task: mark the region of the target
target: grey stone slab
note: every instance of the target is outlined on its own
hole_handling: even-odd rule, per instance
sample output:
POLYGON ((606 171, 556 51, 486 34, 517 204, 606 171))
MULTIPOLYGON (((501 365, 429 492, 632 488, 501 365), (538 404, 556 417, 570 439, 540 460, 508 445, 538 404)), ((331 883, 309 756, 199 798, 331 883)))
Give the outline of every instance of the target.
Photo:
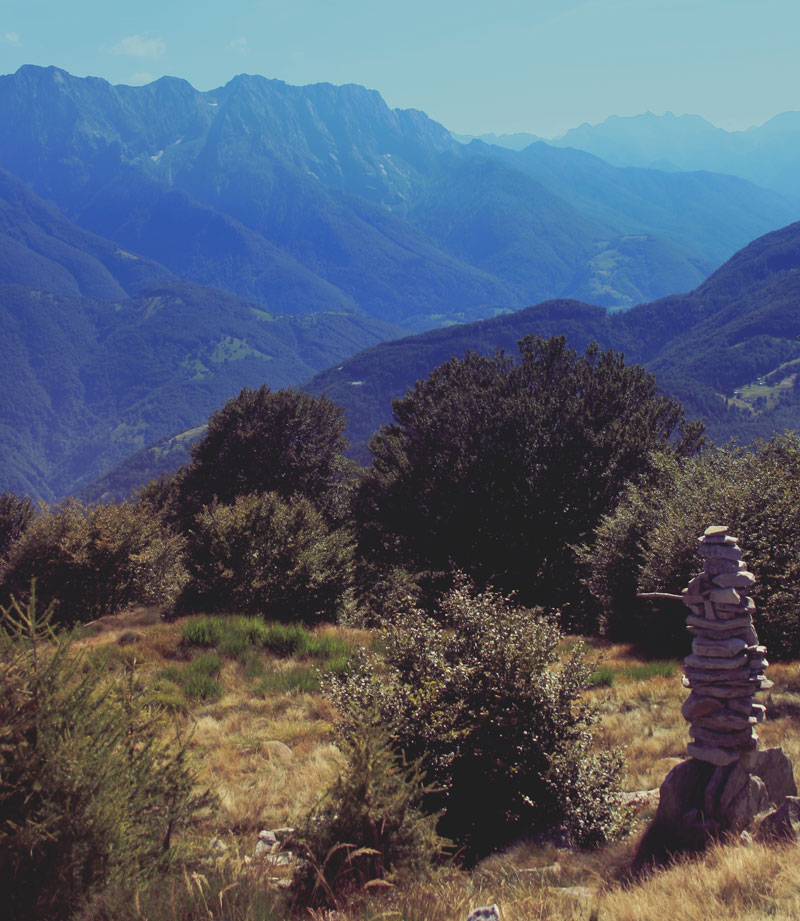
POLYGON ((728 657, 724 657, 697 655, 694 653, 684 658, 684 664, 688 667, 700 668, 714 670, 725 671, 739 668, 748 664, 747 656, 743 654, 738 654, 728 657))
POLYGON ((755 585, 756 581, 755 576, 750 572, 746 570, 733 573, 723 573, 716 576, 712 580, 714 585, 721 588, 732 587, 736 589, 748 589, 755 585))
POLYGON ((700 743, 690 742, 687 747, 688 754, 695 759, 719 766, 724 766, 733 763, 739 759, 740 753, 734 749, 724 749, 719 747, 706 745, 700 743))
POLYGON ((728 658, 732 656, 736 656, 747 649, 747 643, 742 639, 737 637, 708 639, 702 638, 695 638, 692 643, 692 650, 695 655, 709 657, 728 658))

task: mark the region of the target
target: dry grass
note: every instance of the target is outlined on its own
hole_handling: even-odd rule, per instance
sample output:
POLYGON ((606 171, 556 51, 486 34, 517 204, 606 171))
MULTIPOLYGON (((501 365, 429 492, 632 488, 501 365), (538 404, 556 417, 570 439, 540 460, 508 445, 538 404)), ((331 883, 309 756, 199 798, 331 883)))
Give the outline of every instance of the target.
MULTIPOLYGON (((336 921, 462 921, 474 907, 498 902, 504 921, 650 921, 678 916, 682 921, 760 921, 767 918, 800 920, 800 846, 781 849, 729 845, 716 847, 699 859, 678 862, 638 882, 623 884, 637 841, 654 810, 652 801, 641 808, 633 837, 593 853, 580 854, 524 843, 486 861, 470 874, 452 867, 438 870, 430 879, 398 880, 394 887, 343 910, 336 921)), ((259 909, 276 881, 249 863, 259 828, 294 825, 336 774, 341 758, 331 739, 333 712, 320 693, 264 691, 258 677, 312 666, 259 652, 246 661, 224 660, 219 679, 223 695, 213 702, 189 701, 179 717, 193 732, 191 754, 201 783, 217 795, 218 807, 194 833, 202 848, 217 836, 230 846, 224 865, 224 896, 215 896, 218 908, 206 903, 210 884, 189 880, 183 896, 189 916, 176 909, 162 917, 223 917, 238 921, 276 921, 284 916, 259 909)), ((590 641, 591 654, 609 679, 586 694, 598 709, 597 745, 623 747, 627 765, 623 786, 628 792, 657 789, 672 766, 685 757, 688 733, 679 709, 687 693, 681 686, 679 665, 668 678, 668 665, 641 661, 629 646, 590 641)), ((115 618, 106 618, 86 629, 80 642, 94 654, 111 649, 110 661, 135 658, 143 682, 156 677, 167 665, 180 666, 187 653, 180 643, 180 624, 162 623, 157 611, 140 609, 115 618)), ((765 698, 769 720, 759 727, 762 747, 781 746, 800 764, 800 669, 796 663, 769 667, 776 688, 765 698)), ((317 634, 334 636, 352 646, 375 646, 375 634, 351 628, 320 627, 317 634)))
MULTIPOLYGON (((193 732, 190 749, 199 784, 215 793, 219 804, 216 814, 202 834, 234 841, 247 852, 252 850, 259 828, 294 825, 337 774, 341 756, 331 741, 331 706, 318 694, 277 693, 265 697, 254 692, 255 680, 247 677, 247 666, 234 660, 224 660, 219 680, 223 690, 222 698, 212 703, 186 701, 188 710, 179 716, 184 729, 193 732)), ((107 654, 112 665, 116 659, 135 660, 140 680, 145 683, 155 678, 167 665, 178 663, 188 655, 181 645, 181 624, 163 622, 157 609, 137 609, 99 621, 84 629, 78 643, 94 655, 107 654)), ((371 641, 369 633, 348 628, 322 627, 319 634, 334 634, 352 645, 371 641)), ((293 664, 260 652, 254 673, 281 671, 293 664)))
POLYGON ((709 921, 713 919, 731 919, 737 921, 763 921, 767 918, 797 921, 800 917, 800 846, 769 848, 758 845, 747 847, 732 844, 713 848, 699 860, 684 860, 627 889, 617 888, 602 893, 598 900, 598 921, 646 921, 677 916, 683 921, 709 921))

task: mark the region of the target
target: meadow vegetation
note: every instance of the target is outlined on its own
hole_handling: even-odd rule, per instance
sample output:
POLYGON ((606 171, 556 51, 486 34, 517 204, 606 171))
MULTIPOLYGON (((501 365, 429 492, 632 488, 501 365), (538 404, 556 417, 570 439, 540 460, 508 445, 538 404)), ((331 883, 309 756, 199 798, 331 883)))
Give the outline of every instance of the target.
POLYGON ((0 497, 0 710, 0 879, 14 890, 10 919, 277 921, 290 915, 322 918, 335 907, 346 921, 389 918, 461 921, 472 906, 498 901, 505 919, 647 919, 681 911, 683 917, 800 917, 800 890, 775 853, 724 842, 705 855, 634 877, 633 858, 665 774, 686 752, 679 658, 688 648, 680 604, 643 602, 639 590, 679 591, 693 570, 694 539, 710 521, 734 526, 758 580, 759 627, 777 664, 761 740, 799 758, 800 681, 796 678, 800 440, 790 432, 750 449, 703 446, 700 425, 685 423, 680 406, 658 394, 649 375, 594 347, 578 356, 561 340, 524 339, 518 362, 503 354, 450 361, 395 404, 395 423, 375 435, 373 468, 357 469, 342 458, 344 419, 331 403, 291 391, 247 390, 215 413, 187 468, 149 484, 124 504, 39 506, 8 493, 0 497), (286 827, 286 845, 267 857, 254 855, 258 831, 286 827), (52 885, 21 885, 44 874, 52 885))

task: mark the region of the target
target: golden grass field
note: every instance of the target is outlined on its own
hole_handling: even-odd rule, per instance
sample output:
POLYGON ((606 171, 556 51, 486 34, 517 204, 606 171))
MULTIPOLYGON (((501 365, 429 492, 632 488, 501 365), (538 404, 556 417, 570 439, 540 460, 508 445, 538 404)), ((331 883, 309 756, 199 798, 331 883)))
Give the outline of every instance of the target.
MULTIPOLYGON (((177 674, 191 663, 180 642, 183 621, 163 623, 155 610, 139 610, 100 621, 85 630, 78 643, 91 655, 111 652, 110 663, 121 657, 135 661, 140 679, 160 688, 184 729, 192 731, 191 754, 200 785, 216 794, 218 805, 184 834, 183 844, 199 855, 201 869, 169 883, 163 892, 129 908, 125 918, 183 921, 279 921, 274 895, 291 870, 252 857, 259 829, 294 825, 337 773, 341 758, 331 740, 333 713, 327 701, 313 687, 314 663, 256 653, 243 661, 223 658, 217 679, 220 697, 205 700, 182 696, 163 675, 177 674)), ((633 798, 637 824, 631 837, 594 852, 580 853, 522 843, 483 862, 470 874, 453 866, 438 869, 429 880, 400 880, 331 915, 309 913, 311 919, 331 921, 463 921, 473 908, 497 902, 503 921, 635 921, 800 920, 800 845, 775 848, 734 843, 716 846, 700 858, 684 859, 633 882, 626 873, 644 828, 655 812, 656 794, 633 798)), ((596 744, 622 747, 626 760, 625 791, 655 791, 671 767, 684 757, 689 734, 679 708, 687 693, 681 686, 679 663, 643 661, 627 646, 591 640, 586 643, 595 667, 595 686, 587 694, 600 712, 596 744)), ((768 720, 758 728, 762 747, 780 746, 800 765, 800 670, 796 664, 780 664, 768 669, 776 687, 762 700, 768 705, 768 720)), ((324 626, 317 632, 355 646, 373 646, 376 635, 364 630, 324 626)), ((100 911, 84 921, 115 917, 100 911)))

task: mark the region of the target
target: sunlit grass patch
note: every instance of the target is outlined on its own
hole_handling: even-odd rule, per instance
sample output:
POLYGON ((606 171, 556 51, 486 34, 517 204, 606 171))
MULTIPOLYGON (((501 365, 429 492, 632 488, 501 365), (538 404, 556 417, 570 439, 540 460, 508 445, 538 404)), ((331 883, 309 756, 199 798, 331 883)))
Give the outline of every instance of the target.
POLYGON ((676 662, 673 660, 654 660, 635 664, 631 664, 623 667, 619 673, 621 677, 627 680, 638 681, 644 681, 656 677, 670 678, 676 675, 676 662))
POLYGON ((296 666, 287 669, 275 670, 262 677, 254 687, 254 693, 266 697, 272 694, 313 693, 319 691, 320 687, 318 672, 313 667, 303 666, 296 666))
MULTIPOLYGON (((164 892, 141 892, 141 916, 121 903, 113 913, 79 921, 191 921, 200 916, 248 921, 277 921, 285 918, 276 884, 251 859, 259 828, 295 826, 341 770, 342 757, 333 741, 334 707, 319 691, 319 673, 344 668, 358 647, 381 653, 381 633, 333 626, 314 628, 233 617, 188 618, 171 624, 123 625, 142 634, 129 644, 120 645, 116 627, 87 642, 92 648, 105 639, 111 668, 137 661, 137 680, 147 681, 192 735, 189 754, 201 787, 213 790, 219 804, 192 833, 206 850, 212 838, 223 837, 236 857, 203 859, 197 880, 170 879, 159 884, 164 892), (218 685, 222 694, 195 693, 192 677, 218 685), (224 628, 239 619, 246 625, 224 628), (202 630, 189 625, 206 620, 202 630), (186 638, 204 638, 205 645, 186 638)), ((620 884, 636 845, 637 835, 595 851, 577 852, 523 842, 468 871, 449 866, 435 870, 430 878, 399 879, 382 895, 374 893, 340 910, 339 921, 463 921, 471 909, 497 901, 503 921, 648 921, 676 916, 685 921, 761 921, 765 918, 800 921, 800 849, 718 848, 703 857, 660 870, 645 879, 620 884)), ((598 709, 596 748, 622 747, 626 762, 623 789, 631 791, 656 789, 672 767, 686 756, 688 729, 679 709, 689 692, 681 686, 679 662, 643 660, 630 645, 568 637, 558 650, 563 661, 583 643, 595 673, 585 698, 598 709)), ((800 672, 795 662, 770 666, 774 689, 758 698, 768 706, 768 720, 757 728, 763 749, 778 744, 800 765, 800 672)), ((636 814, 639 835, 656 807, 650 804, 636 814)))
POLYGON ((269 623, 258 617, 228 616, 205 616, 190 619, 182 626, 181 635, 183 645, 215 649, 220 655, 253 664, 249 654, 254 650, 263 650, 280 657, 313 658, 322 661, 334 661, 338 664, 335 670, 340 670, 345 660, 352 654, 354 643, 338 632, 326 631, 313 634, 300 624, 269 623))
POLYGON ((588 680, 589 686, 593 688, 604 687, 610 687, 614 684, 615 676, 614 670, 608 667, 601 667, 591 673, 588 680))
POLYGON ((685 921, 705 921, 718 918, 733 921, 759 921, 767 918, 796 921, 800 916, 800 850, 797 845, 784 848, 770 848, 755 844, 749 847, 729 844, 712 848, 701 858, 683 859, 632 886, 610 888, 599 897, 599 918, 611 921, 648 921, 652 919, 678 916, 685 921))
POLYGON ((223 693, 219 678, 222 663, 220 657, 213 653, 207 653, 197 657, 184 665, 172 665, 162 670, 155 682, 156 690, 162 692, 162 702, 167 703, 171 700, 175 703, 178 699, 174 694, 170 696, 170 690, 179 689, 185 697, 194 700, 209 701, 221 698, 223 693))

